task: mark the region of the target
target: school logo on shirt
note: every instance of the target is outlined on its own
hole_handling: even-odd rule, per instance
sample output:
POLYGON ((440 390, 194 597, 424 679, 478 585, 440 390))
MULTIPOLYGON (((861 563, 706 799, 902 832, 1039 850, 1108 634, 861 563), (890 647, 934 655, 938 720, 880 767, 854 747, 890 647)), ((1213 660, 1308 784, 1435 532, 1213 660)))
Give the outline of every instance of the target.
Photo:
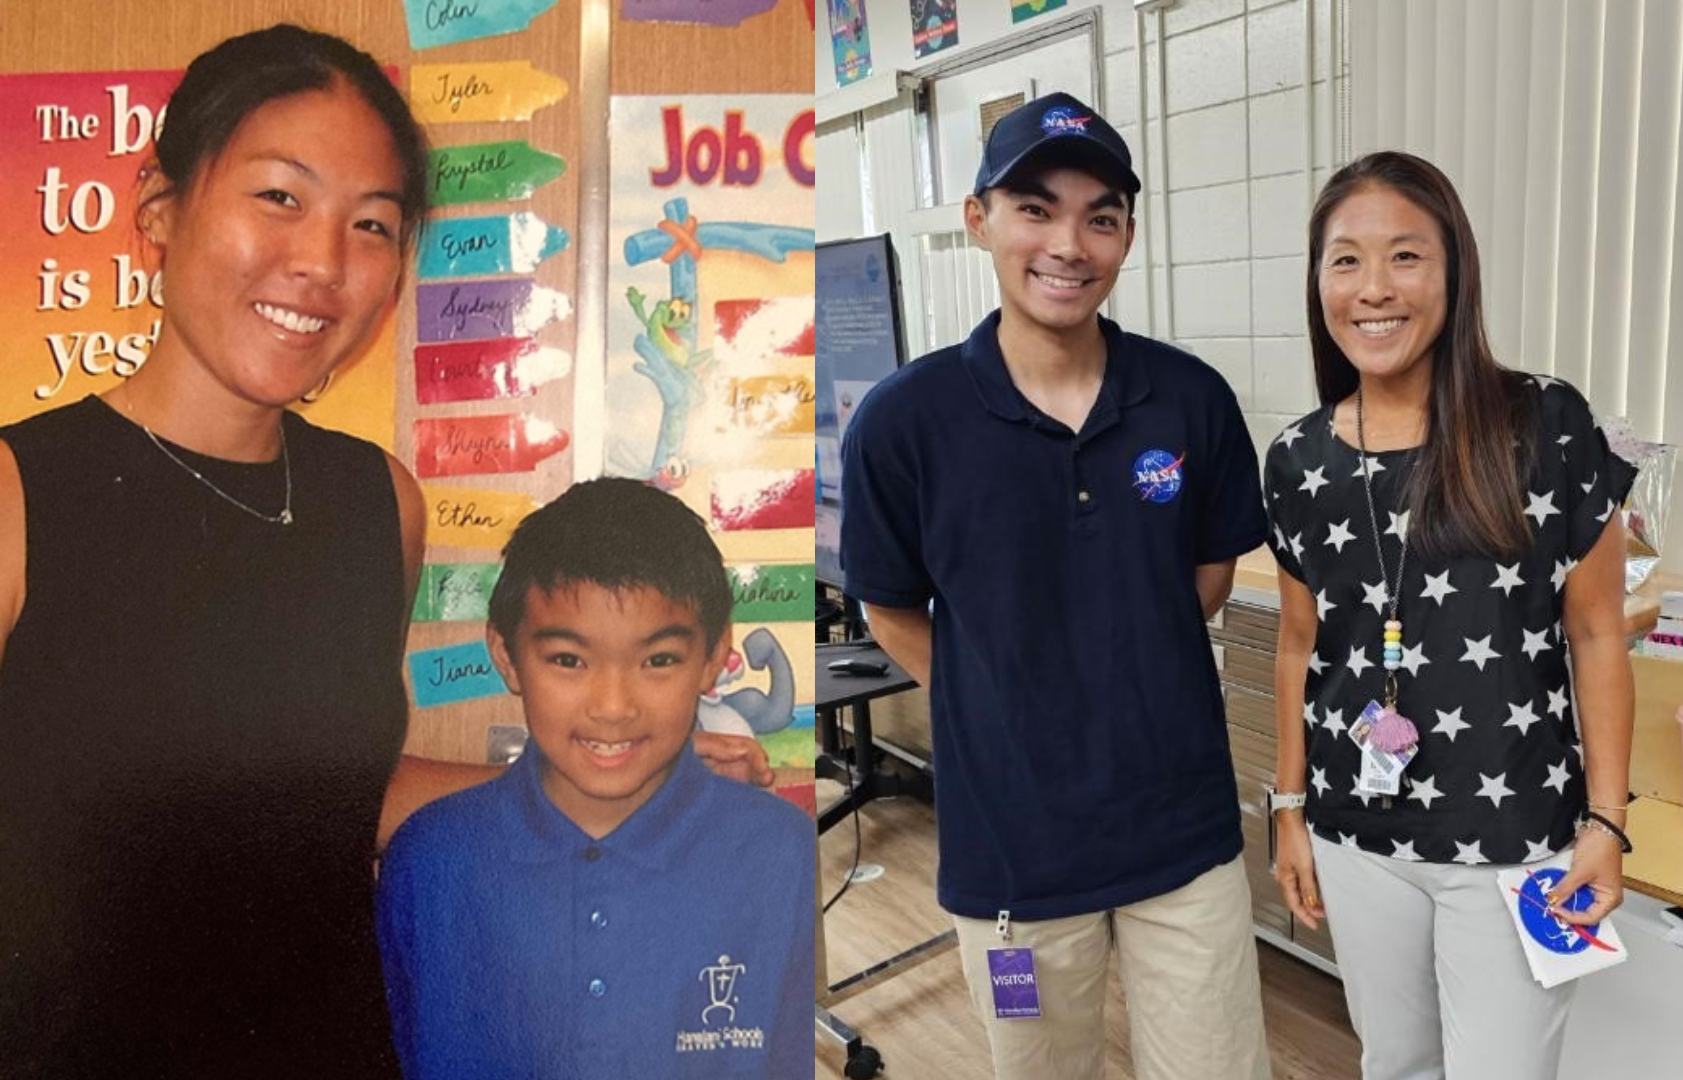
POLYGON ((764 1031, 758 1027, 739 1027, 736 1023, 739 1000, 737 989, 739 981, 747 975, 747 965, 735 961, 727 954, 721 954, 715 963, 702 967, 697 978, 706 986, 705 998, 699 998, 701 1030, 677 1031, 676 1051, 681 1053, 763 1049, 765 1044, 764 1031))
POLYGON ((1162 449, 1150 449, 1138 456, 1133 465, 1133 485, 1142 500, 1158 504, 1168 503, 1177 497, 1183 487, 1183 466, 1185 453, 1175 456, 1162 449))
POLYGON ((1044 135, 1086 135, 1086 128, 1091 119, 1091 115, 1083 115, 1066 106, 1056 106, 1042 115, 1041 126, 1044 135))

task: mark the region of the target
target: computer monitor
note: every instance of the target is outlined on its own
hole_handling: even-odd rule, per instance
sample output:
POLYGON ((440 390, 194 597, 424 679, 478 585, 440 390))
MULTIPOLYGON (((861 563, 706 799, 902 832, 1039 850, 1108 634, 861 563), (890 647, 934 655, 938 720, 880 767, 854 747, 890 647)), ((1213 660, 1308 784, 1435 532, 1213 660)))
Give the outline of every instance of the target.
POLYGON ((854 408, 870 388, 906 362, 896 255, 888 234, 816 245, 816 460, 818 479, 816 570, 818 580, 839 590, 844 582, 840 560, 841 490, 841 439, 854 408))

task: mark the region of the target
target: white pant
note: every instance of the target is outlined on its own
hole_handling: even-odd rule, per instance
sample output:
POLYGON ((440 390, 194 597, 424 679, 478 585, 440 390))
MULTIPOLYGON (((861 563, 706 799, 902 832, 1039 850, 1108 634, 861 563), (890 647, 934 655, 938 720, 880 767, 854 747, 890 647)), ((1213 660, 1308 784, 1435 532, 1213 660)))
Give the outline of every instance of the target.
POLYGON ((1104 1011, 1108 965, 1113 950, 1119 957, 1129 1019, 1135 1075, 1141 1080, 1268 1080, 1271 1071, 1264 1035, 1249 889, 1239 859, 1210 870, 1174 892, 1119 908, 1063 919, 1011 923, 1011 941, 999 940, 994 922, 955 917, 963 966, 973 1000, 988 1031, 997 1080, 1100 1080, 1104 1075, 1104 1011), (1032 1019, 996 1019, 986 951, 1006 945, 1033 949, 1042 1016, 1032 1019))
POLYGON ((1315 838, 1312 842, 1317 874, 1352 1020, 1362 1044, 1362 1080, 1555 1080, 1573 987, 1572 982, 1546 991, 1532 977, 1495 878, 1498 867, 1405 862, 1315 838))

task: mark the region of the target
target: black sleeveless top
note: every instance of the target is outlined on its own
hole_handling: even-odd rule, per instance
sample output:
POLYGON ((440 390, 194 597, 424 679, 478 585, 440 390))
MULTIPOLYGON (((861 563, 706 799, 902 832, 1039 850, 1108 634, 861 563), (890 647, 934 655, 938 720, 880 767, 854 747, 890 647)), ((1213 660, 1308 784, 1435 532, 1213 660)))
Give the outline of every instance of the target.
MULTIPOLYGON (((290 526, 261 521, 218 497, 100 399, 93 397, 0 431, 21 469, 27 530, 27 597, 0 664, 0 1077, 367 1078, 395 1075, 373 926, 371 863, 382 796, 403 740, 407 704, 400 673, 405 596, 399 516, 388 467, 377 447, 285 415, 295 520, 290 526)), ((272 515, 286 503, 284 465, 227 463, 171 446, 174 453, 239 501, 272 515)))

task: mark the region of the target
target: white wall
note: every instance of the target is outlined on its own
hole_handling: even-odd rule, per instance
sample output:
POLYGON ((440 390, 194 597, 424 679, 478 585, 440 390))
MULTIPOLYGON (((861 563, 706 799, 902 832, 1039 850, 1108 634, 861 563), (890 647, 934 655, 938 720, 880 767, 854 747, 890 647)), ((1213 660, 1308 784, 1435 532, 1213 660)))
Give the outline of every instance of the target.
POLYGON ((985 254, 965 246, 959 229, 956 194, 944 205, 924 205, 918 185, 919 136, 910 94, 895 92, 893 72, 922 73, 969 50, 988 52, 1071 13, 1098 7, 1099 106, 1132 147, 1147 192, 1139 209, 1139 234, 1110 306, 1112 316, 1128 328, 1176 342, 1214 364, 1234 386, 1259 449, 1286 424, 1315 406, 1304 317, 1304 228, 1313 188, 1329 172, 1338 123, 1331 75, 1336 69, 1331 0, 1183 0, 1162 14, 1163 40, 1158 48, 1158 15, 1145 16, 1140 26, 1129 3, 1078 3, 1012 28, 1008 0, 959 0, 959 46, 918 62, 911 57, 909 8, 902 0, 869 0, 875 95, 888 99, 859 114, 834 116, 853 88, 836 89, 827 19, 818 20, 817 76, 819 100, 821 153, 844 168, 819 173, 819 232, 822 239, 891 230, 902 258, 909 347, 915 353, 957 341, 994 302, 985 254), (1306 111, 1305 64, 1313 61, 1313 117, 1306 111), (1313 7, 1315 47, 1308 46, 1306 2, 1313 7), (850 202, 851 192, 869 189, 865 199, 850 202), (1165 59, 1163 80, 1158 77, 1159 51, 1165 59))

